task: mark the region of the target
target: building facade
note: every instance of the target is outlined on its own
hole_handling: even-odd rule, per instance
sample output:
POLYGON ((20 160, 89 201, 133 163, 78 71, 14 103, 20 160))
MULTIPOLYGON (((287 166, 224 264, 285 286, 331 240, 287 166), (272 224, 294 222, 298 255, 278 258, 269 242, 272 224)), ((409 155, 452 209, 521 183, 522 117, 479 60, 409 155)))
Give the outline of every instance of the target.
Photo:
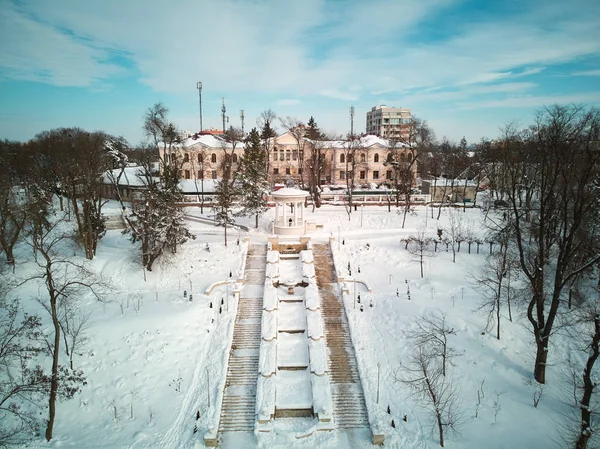
POLYGON ((410 133, 410 125, 412 117, 410 109, 406 108, 399 108, 382 106, 374 106, 371 110, 367 112, 366 119, 366 134, 378 136, 399 141, 408 141, 410 133))
MULTIPOLYGON (((365 135, 353 141, 315 141, 287 132, 272 139, 267 146, 269 150, 267 165, 268 181, 272 184, 309 184, 311 157, 317 151, 319 155, 321 169, 318 181, 320 185, 334 185, 345 186, 348 178, 354 168, 354 184, 358 187, 367 187, 371 184, 392 186, 395 174, 394 169, 401 165, 411 168, 412 176, 416 180, 417 163, 412 163, 415 153, 407 144, 387 140, 373 135, 365 135)), ((170 149, 159 148, 161 159, 176 158, 182 162, 180 176, 181 180, 217 180, 223 177, 224 162, 231 157, 233 173, 239 168, 239 162, 245 147, 241 141, 234 147, 220 136, 206 135, 187 138, 170 149)))

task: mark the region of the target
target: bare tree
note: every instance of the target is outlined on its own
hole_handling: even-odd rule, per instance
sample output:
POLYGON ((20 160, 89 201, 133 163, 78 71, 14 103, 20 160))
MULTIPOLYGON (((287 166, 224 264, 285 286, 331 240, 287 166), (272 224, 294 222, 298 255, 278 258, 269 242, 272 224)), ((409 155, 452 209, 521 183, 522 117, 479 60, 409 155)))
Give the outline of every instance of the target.
POLYGON ((600 139, 600 112, 594 108, 588 110, 578 106, 555 106, 538 112, 535 125, 523 135, 504 135, 502 153, 509 181, 507 195, 518 254, 520 268, 528 287, 530 298, 527 302, 527 317, 531 325, 536 345, 536 357, 534 367, 534 377, 540 383, 545 383, 550 339, 559 310, 563 290, 574 277, 599 263, 600 257, 596 242, 585 238, 586 232, 592 225, 598 198, 598 192, 594 185, 600 166, 600 154, 597 143, 600 139), (527 165, 534 165, 535 169, 530 172, 535 177, 534 214, 528 219, 529 207, 522 208, 522 191, 523 165, 520 161, 527 161, 527 165))
POLYGON ((24 444, 28 440, 36 435, 40 424, 37 411, 28 406, 41 407, 50 384, 50 378, 36 362, 48 352, 42 337, 42 323, 40 317, 36 315, 28 315, 21 310, 18 299, 8 300, 5 296, 11 283, 1 276, 0 290, 0 446, 5 447, 24 444))
POLYGON ((455 353, 454 349, 448 346, 448 337, 452 335, 456 335, 456 331, 452 328, 448 327, 446 323, 446 316, 442 313, 436 313, 429 315, 422 315, 418 317, 415 322, 415 329, 412 329, 408 337, 415 342, 415 345, 420 346, 430 357, 439 358, 441 373, 445 377, 447 370, 447 366, 451 363, 455 353))
POLYGON ((361 136, 359 136, 348 134, 348 135, 344 143, 344 148, 343 152, 345 157, 345 175, 347 199, 345 206, 350 221, 353 207, 357 207, 353 203, 353 192, 356 186, 356 173, 359 166, 358 155, 363 146, 361 140, 361 136))
POLYGON ((424 276, 424 258, 432 254, 430 248, 433 242, 433 238, 428 235, 427 228, 421 223, 417 228, 416 234, 411 234, 408 239, 408 245, 407 247, 410 253, 418 256, 420 264, 420 273, 422 279, 424 276))
POLYGON ((432 418, 432 430, 437 428, 440 446, 444 448, 445 438, 449 432, 459 436, 458 429, 461 423, 460 404, 460 392, 452 379, 444 375, 441 362, 437 357, 432 357, 423 345, 418 345, 410 356, 407 363, 401 366, 399 370, 394 374, 394 380, 408 387, 415 396, 421 401, 422 406, 430 411, 432 418))
POLYGON ((294 117, 289 116, 285 118, 280 118, 280 122, 283 128, 292 136, 295 141, 298 152, 298 169, 300 177, 300 184, 301 188, 305 188, 304 174, 305 156, 305 151, 307 142, 305 138, 306 131, 306 127, 303 122, 294 117))
POLYGON ((265 158, 265 171, 268 175, 270 172, 270 166, 269 166, 271 150, 273 146, 275 138, 277 134, 276 130, 274 127, 275 121, 277 117, 276 113, 270 109, 261 112, 257 120, 257 125, 259 129, 262 147, 265 158))
POLYGON ((82 371, 72 370, 59 364, 59 358, 62 326, 60 320, 61 310, 65 302, 71 301, 85 291, 95 294, 95 289, 99 284, 94 279, 93 275, 81 265, 63 256, 64 246, 70 237, 62 231, 62 224, 67 217, 63 216, 44 227, 35 227, 30 236, 29 244, 35 249, 35 259, 39 269, 38 273, 24 282, 29 282, 33 280, 43 281, 46 288, 47 296, 40 298, 40 302, 48 312, 52 321, 53 335, 52 340, 49 344, 52 361, 48 401, 49 407, 49 413, 45 436, 48 441, 52 440, 54 423, 56 415, 56 400, 61 397, 69 399, 78 392, 81 385, 86 383, 82 371))

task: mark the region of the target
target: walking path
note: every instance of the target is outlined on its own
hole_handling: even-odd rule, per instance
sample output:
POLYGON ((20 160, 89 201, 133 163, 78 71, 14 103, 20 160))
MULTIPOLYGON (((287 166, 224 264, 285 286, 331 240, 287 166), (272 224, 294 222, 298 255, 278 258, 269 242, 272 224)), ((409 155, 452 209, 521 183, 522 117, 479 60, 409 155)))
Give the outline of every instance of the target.
POLYGON ((328 366, 330 374, 335 423, 338 429, 364 428, 369 426, 367 411, 363 391, 358 372, 355 354, 349 332, 347 318, 340 298, 336 291, 337 278, 335 273, 332 255, 329 246, 324 244, 314 244, 313 249, 317 282, 321 299, 321 307, 328 350, 328 366))
POLYGON ((261 336, 262 299, 266 260, 266 245, 250 244, 245 267, 245 280, 238 306, 224 394, 219 427, 219 433, 226 432, 253 432, 255 423, 256 384, 258 375, 259 348, 261 336))

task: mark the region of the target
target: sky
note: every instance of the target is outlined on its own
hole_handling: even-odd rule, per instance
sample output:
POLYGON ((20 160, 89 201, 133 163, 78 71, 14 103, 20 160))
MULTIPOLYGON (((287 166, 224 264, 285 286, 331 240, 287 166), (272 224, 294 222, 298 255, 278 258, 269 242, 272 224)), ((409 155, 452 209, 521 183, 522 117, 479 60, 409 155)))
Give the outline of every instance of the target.
POLYGON ((354 132, 364 132, 366 112, 376 105, 411 108, 413 115, 427 121, 438 137, 458 141, 464 136, 469 143, 496 137, 508 122, 528 126, 537 110, 557 102, 600 106, 600 4, 593 0, 549 1, 423 0, 178 0, 169 2, 150 0, 0 0, 0 139, 27 141, 47 129, 73 126, 124 136, 133 146, 143 141, 142 121, 145 110, 160 101, 169 108, 169 117, 183 130, 198 131, 200 98, 197 82, 202 82, 201 99, 203 128, 222 128, 221 110, 223 97, 230 126, 241 126, 240 110, 244 110, 246 131, 255 125, 260 112, 270 109, 282 117, 292 116, 306 122, 313 115, 322 131, 337 135, 350 132, 349 107, 355 106, 354 132))

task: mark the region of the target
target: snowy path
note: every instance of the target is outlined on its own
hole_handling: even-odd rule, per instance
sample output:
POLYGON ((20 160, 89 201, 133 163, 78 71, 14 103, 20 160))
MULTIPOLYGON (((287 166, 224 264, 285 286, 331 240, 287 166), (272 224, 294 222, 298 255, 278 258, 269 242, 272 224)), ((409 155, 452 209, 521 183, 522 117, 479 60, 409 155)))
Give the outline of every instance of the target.
POLYGON ((321 298, 329 360, 329 370, 331 378, 335 422, 338 429, 347 429, 368 427, 368 418, 363 391, 358 373, 356 360, 349 332, 346 316, 340 299, 335 291, 336 277, 331 253, 327 245, 314 245, 313 249, 315 260, 318 284, 321 298))

